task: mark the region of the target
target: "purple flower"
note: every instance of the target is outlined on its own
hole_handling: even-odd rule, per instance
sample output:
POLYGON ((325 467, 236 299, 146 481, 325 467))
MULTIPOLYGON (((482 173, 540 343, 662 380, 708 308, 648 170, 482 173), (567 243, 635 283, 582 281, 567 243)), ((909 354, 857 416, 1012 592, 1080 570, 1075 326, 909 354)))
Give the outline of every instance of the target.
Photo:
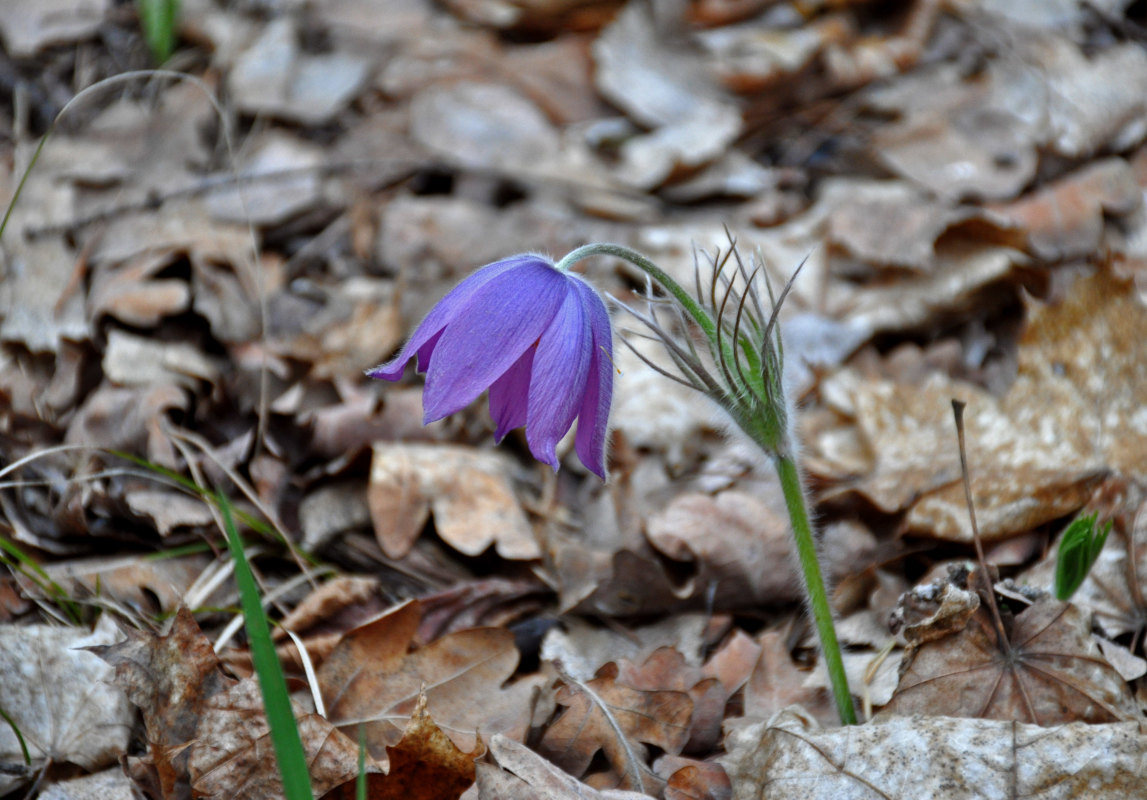
POLYGON ((537 255, 517 255, 483 267, 454 288, 431 311, 394 359, 367 372, 370 377, 393 381, 401 378, 407 361, 417 355, 417 369, 427 374, 424 393, 424 425, 464 408, 488 388, 491 415, 496 424, 495 438, 499 442, 509 431, 524 425, 530 449, 534 457, 558 470, 556 446, 577 418, 576 452, 588 469, 605 479, 605 442, 612 391, 612 330, 605 304, 594 289, 577 276, 557 270, 551 262, 537 255))

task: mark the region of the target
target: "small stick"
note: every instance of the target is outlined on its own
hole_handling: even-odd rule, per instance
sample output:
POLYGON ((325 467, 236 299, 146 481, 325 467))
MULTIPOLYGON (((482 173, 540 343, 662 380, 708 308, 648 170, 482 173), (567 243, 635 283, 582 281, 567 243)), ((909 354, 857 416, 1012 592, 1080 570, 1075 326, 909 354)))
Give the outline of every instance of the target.
POLYGON ((970 475, 967 463, 963 414, 966 403, 953 398, 951 401, 953 409, 958 438, 960 461, 966 500, 973 532, 973 539, 989 604, 1001 643, 1005 648, 1010 649, 1010 644, 995 597, 995 592, 991 580, 978 528, 970 485, 970 475))

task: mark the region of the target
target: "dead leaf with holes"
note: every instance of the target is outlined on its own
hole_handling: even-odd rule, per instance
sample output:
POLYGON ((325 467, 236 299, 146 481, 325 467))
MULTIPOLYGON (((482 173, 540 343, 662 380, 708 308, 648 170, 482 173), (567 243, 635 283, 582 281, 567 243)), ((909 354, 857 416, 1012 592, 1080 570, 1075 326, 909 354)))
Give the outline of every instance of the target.
POLYGON ((689 739, 693 702, 688 693, 677 691, 642 691, 618 682, 619 666, 610 662, 598 670, 595 678, 584 683, 573 679, 559 690, 555 700, 565 709, 547 730, 537 748, 541 754, 575 776, 584 776, 597 752, 603 752, 611 768, 610 774, 596 777, 595 782, 643 792, 656 791, 659 782, 647 763, 647 751, 642 743, 654 745, 667 752, 679 753, 689 739))
POLYGON ((908 647, 898 688, 882 713, 902 715, 921 714, 1012 720, 1047 726, 1079 721, 1101 723, 1137 719, 1139 714, 1126 682, 1102 655, 1090 632, 1090 619, 1074 605, 1044 599, 1004 621, 1007 639, 1002 642, 989 609, 981 607, 959 633, 908 647))
POLYGON ((39 625, 0 625, 0 707, 10 719, 0 724, 0 762, 16 767, 0 773, 0 794, 6 794, 32 779, 46 762, 77 764, 91 772, 110 765, 126 753, 134 714, 122 690, 106 682, 113 670, 85 648, 105 644, 118 637, 113 625, 107 617, 93 633, 74 628, 39 625), (32 763, 25 771, 24 743, 32 763), (16 737, 17 728, 23 735, 23 743, 16 737))
POLYGON ((530 723, 533 695, 542 678, 539 674, 506 685, 520 661, 511 631, 498 628, 477 628, 456 632, 411 651, 411 645, 421 621, 421 605, 414 600, 398 606, 347 632, 318 669, 317 678, 330 720, 356 739, 360 722, 363 726, 369 751, 381 761, 388 747, 397 744, 422 692, 426 696, 428 713, 457 746, 468 752, 476 748, 479 731, 484 737, 498 732, 521 739, 530 723))

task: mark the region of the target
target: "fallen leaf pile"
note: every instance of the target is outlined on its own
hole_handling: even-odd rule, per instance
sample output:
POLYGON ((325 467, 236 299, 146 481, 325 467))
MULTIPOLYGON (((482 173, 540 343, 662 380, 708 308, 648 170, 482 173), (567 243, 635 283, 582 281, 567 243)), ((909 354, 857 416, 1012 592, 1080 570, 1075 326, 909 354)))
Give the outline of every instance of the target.
MULTIPOLYGON (((793 2, 786 0, 314 0, 273 4, 182 0, 171 61, 153 73, 135 4, 95 0, 10 0, 0 6, 0 197, 9 211, 0 246, 0 796, 77 799, 279 797, 282 790, 214 498, 231 497, 268 613, 318 797, 353 797, 362 733, 370 798, 620 798, 1136 796, 1147 695, 1147 201, 1147 20, 1141 3, 1028 0, 793 2), (482 402, 424 428, 419 377, 382 385, 361 372, 387 359, 431 306, 474 268, 519 251, 562 254, 592 240, 636 247, 688 287, 734 244, 778 285, 804 263, 781 316, 788 382, 798 397, 802 454, 850 683, 866 724, 839 729, 794 570, 788 514, 769 462, 726 430, 705 400, 650 367, 673 364, 618 310, 615 384, 608 484, 587 473, 563 441, 557 474, 532 460, 521 430, 497 446, 482 402), (1050 600, 1060 534, 1075 516, 1095 511, 1113 530, 1092 571, 1068 603, 1050 600), (980 582, 950 401, 966 401, 968 477, 993 589, 980 582)), ((575 267, 620 302, 641 304, 642 276, 601 257, 575 267)))

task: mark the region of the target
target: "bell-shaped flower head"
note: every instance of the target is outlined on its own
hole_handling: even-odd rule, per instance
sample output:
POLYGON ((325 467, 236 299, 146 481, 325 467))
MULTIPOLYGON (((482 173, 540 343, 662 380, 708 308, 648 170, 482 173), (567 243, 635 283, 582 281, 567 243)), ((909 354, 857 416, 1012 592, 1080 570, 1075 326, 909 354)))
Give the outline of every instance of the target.
POLYGON ((417 369, 427 374, 424 393, 424 425, 464 408, 487 389, 498 442, 512 429, 525 426, 527 442, 534 457, 558 470, 556 446, 577 419, 576 452, 588 469, 605 479, 605 443, 613 387, 612 330, 606 306, 595 290, 578 276, 561 271, 540 255, 518 255, 483 267, 455 287, 430 312, 394 359, 366 372, 369 377, 393 381, 401 378, 407 361, 417 357, 417 369))

